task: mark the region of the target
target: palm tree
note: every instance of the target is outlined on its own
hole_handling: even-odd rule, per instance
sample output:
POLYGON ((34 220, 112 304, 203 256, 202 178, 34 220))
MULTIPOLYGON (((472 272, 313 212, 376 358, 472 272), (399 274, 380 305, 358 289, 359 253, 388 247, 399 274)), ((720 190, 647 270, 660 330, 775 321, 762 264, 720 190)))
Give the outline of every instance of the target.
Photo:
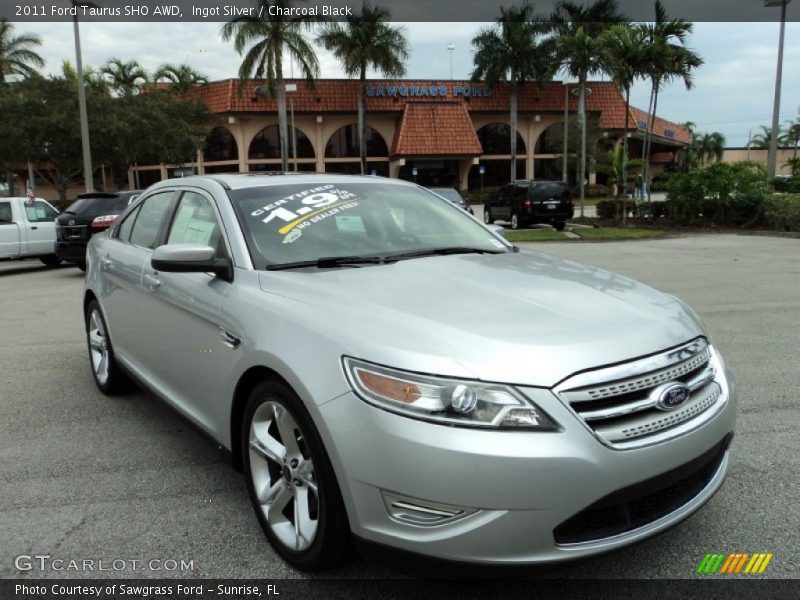
POLYGON ((683 79, 687 91, 693 87, 692 71, 702 65, 703 61, 698 54, 683 46, 693 29, 693 23, 679 18, 669 19, 660 0, 655 1, 655 22, 642 26, 651 50, 651 63, 648 69, 648 76, 651 82, 650 104, 648 110, 650 115, 645 133, 645 141, 643 150, 644 166, 644 180, 650 202, 650 188, 648 184, 651 141, 657 110, 658 94, 663 87, 677 78, 683 79))
POLYGON ((187 64, 176 65, 172 64, 163 64, 153 75, 153 81, 157 82, 164 81, 170 84, 170 89, 176 91, 179 95, 184 96, 194 87, 203 84, 208 83, 208 77, 200 73, 187 64))
POLYGON ((516 180, 517 130, 517 104, 519 87, 528 82, 535 81, 542 85, 552 74, 550 69, 552 52, 552 42, 540 40, 540 36, 544 31, 541 18, 535 17, 533 4, 526 2, 518 7, 500 8, 500 15, 493 26, 482 29, 472 40, 472 44, 475 48, 474 67, 471 77, 474 80, 483 80, 491 88, 501 81, 508 81, 510 85, 510 152, 511 158, 510 181, 516 180))
POLYGON ((125 62, 119 58, 113 57, 99 71, 107 80, 111 89, 118 95, 123 96, 130 96, 138 94, 141 85, 149 81, 148 75, 141 65, 135 60, 125 62))
POLYGON ((786 132, 783 137, 783 140, 786 145, 793 146, 794 150, 793 154, 793 158, 797 159, 798 148, 800 145, 800 118, 795 121, 788 121, 786 127, 786 132))
POLYGON ((709 160, 713 158, 717 163, 722 159, 726 142, 724 135, 718 132, 697 134, 693 142, 696 152, 702 166, 709 160))
POLYGON ((408 43, 402 28, 389 25, 390 13, 388 9, 371 5, 365 1, 360 12, 348 17, 345 22, 331 22, 318 37, 318 41, 341 62, 345 72, 350 77, 358 76, 360 81, 358 104, 358 133, 361 173, 365 175, 367 167, 366 136, 366 80, 367 70, 371 68, 381 73, 386 77, 401 77, 405 75, 404 61, 409 57, 408 43))
POLYGON ((616 0, 598 0, 587 6, 564 0, 559 3, 551 18, 552 27, 555 31, 556 63, 570 75, 578 79, 578 119, 581 130, 581 148, 578 174, 581 204, 581 218, 584 213, 586 155, 586 88, 588 77, 602 70, 599 48, 599 38, 603 32, 615 24, 626 21, 625 17, 619 12, 616 0))
POLYGON ((628 145, 628 136, 630 109, 630 96, 631 88, 636 79, 644 75, 646 67, 650 62, 649 47, 643 43, 643 32, 641 28, 632 27, 626 24, 618 24, 605 31, 600 37, 600 45, 602 69, 609 75, 611 79, 624 94, 625 100, 625 121, 623 133, 623 145, 620 158, 621 165, 618 180, 618 189, 623 189, 623 205, 622 220, 625 225, 627 215, 625 190, 627 183, 628 145))
POLYGON ((44 67, 45 62, 34 49, 42 44, 38 35, 26 34, 17 36, 13 35, 14 26, 3 18, 0 22, 0 85, 5 84, 5 78, 10 75, 20 75, 24 77, 31 77, 37 73, 36 69, 44 67))
MULTIPOLYGON (((760 126, 761 132, 751 137, 750 144, 750 148, 769 149, 773 135, 772 127, 767 126, 760 126)), ((778 134, 780 137, 780 130, 778 134)))
POLYGON ((299 65, 303 75, 311 85, 319 70, 319 64, 313 48, 303 35, 303 30, 312 26, 313 17, 301 16, 291 16, 295 0, 257 0, 257 17, 240 17, 224 24, 221 33, 224 42, 233 39, 235 51, 244 57, 239 69, 240 91, 246 81, 253 78, 266 79, 270 95, 277 99, 282 170, 288 171, 288 131, 286 109, 286 94, 283 71, 284 52, 299 65), (278 13, 274 17, 271 12, 278 13))

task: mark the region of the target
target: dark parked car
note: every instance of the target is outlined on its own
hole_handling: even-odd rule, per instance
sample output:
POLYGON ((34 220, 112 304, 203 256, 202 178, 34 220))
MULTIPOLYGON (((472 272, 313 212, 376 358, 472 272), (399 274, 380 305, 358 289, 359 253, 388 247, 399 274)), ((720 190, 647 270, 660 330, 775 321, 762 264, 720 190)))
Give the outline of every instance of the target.
POLYGON ((81 269, 86 270, 86 248, 89 240, 93 234, 104 231, 110 227, 116 219, 134 200, 141 193, 139 189, 132 191, 104 192, 95 192, 80 194, 75 202, 70 205, 56 220, 56 255, 64 262, 73 263, 81 269))
POLYGON ((461 195, 455 188, 429 188, 428 189, 471 214, 475 214, 469 203, 461 195))
POLYGON ((574 204, 571 192, 566 183, 559 181, 540 181, 518 180, 499 189, 486 203, 484 209, 484 223, 490 224, 497 220, 510 221, 512 229, 518 229, 534 223, 550 224, 559 231, 564 229, 566 220, 573 218, 574 204))

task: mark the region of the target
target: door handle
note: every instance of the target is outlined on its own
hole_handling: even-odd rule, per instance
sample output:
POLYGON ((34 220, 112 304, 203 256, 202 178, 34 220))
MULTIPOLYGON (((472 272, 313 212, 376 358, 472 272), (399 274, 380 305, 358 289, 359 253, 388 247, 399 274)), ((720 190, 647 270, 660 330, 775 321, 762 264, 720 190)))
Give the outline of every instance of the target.
POLYGON ((37 230, 39 228, 36 226, 31 226, 32 231, 33 230, 37 230))
POLYGON ((156 275, 146 274, 144 278, 147 284, 151 290, 155 290, 157 288, 161 285, 161 281, 156 275))

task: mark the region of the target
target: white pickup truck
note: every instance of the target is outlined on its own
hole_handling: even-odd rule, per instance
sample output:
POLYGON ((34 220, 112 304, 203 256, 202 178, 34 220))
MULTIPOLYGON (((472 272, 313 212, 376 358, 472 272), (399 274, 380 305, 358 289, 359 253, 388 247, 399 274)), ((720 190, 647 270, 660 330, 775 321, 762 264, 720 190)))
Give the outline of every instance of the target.
POLYGON ((61 261, 55 254, 56 231, 54 221, 59 212, 46 201, 38 198, 31 203, 27 203, 25 197, 0 197, 0 259, 10 259, 34 257, 38 258, 47 266, 57 266, 61 261))

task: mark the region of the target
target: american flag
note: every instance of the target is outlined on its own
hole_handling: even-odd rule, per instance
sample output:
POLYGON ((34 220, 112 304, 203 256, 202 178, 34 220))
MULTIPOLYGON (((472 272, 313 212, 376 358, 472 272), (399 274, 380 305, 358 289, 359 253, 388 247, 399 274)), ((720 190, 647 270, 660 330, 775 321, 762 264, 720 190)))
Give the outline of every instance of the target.
POLYGON ((35 204, 34 203, 36 198, 30 182, 27 183, 26 196, 26 204, 31 205, 35 204))

